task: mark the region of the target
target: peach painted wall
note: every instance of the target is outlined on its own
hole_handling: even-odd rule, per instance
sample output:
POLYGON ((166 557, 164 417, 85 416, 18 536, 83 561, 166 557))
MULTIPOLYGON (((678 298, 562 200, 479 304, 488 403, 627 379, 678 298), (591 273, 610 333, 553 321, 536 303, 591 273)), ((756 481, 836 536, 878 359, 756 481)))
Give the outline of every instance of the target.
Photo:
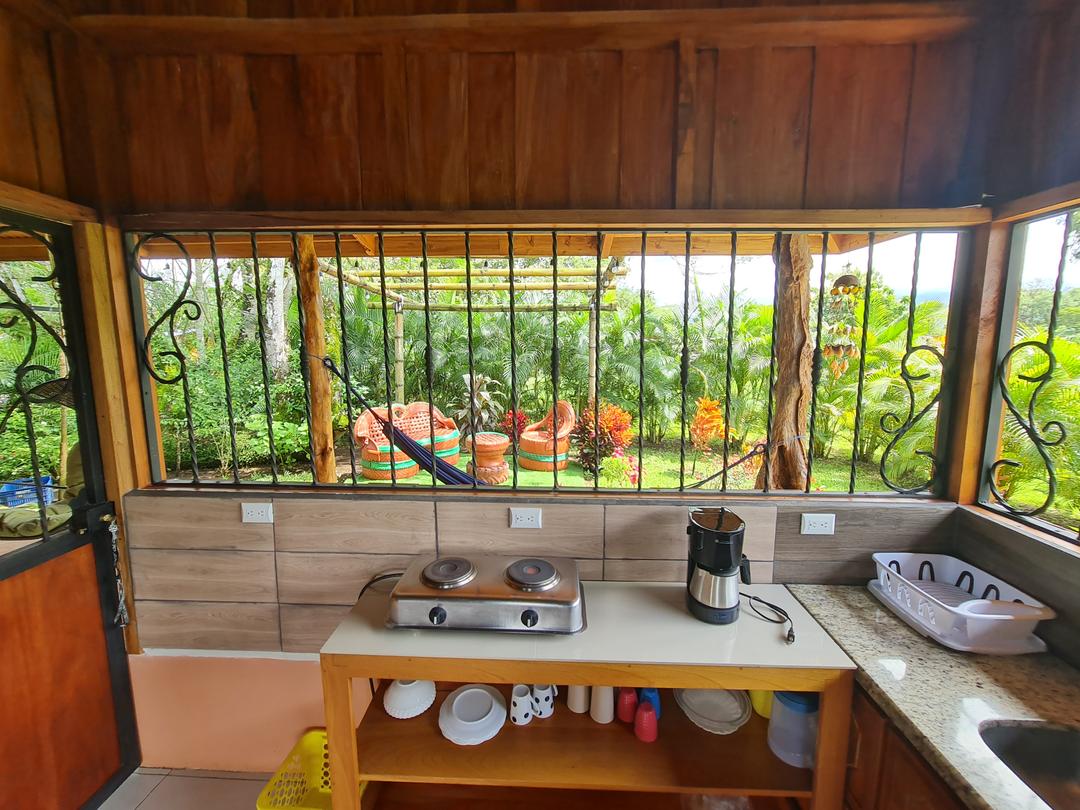
MULTIPOLYGON (((139 734, 145 767, 262 772, 275 771, 300 735, 309 728, 324 726, 319 665, 317 661, 273 658, 181 656, 144 654, 129 656, 139 734)), ((367 704, 367 686, 357 682, 356 699, 359 714, 367 704)))

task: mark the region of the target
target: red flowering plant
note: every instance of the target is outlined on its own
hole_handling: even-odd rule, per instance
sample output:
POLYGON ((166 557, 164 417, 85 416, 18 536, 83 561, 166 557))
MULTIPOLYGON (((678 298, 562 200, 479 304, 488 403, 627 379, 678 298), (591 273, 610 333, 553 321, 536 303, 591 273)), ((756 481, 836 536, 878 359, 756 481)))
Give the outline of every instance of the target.
POLYGON ((501 431, 516 438, 520 438, 522 432, 529 423, 529 416, 523 411, 519 410, 507 409, 502 419, 499 424, 501 431))
MULTIPOLYGON (((571 436, 578 453, 578 458, 586 477, 593 478, 598 474, 603 460, 628 447, 634 438, 631 414, 624 409, 614 404, 601 401, 597 417, 591 407, 585 407, 571 436)), ((637 473, 636 468, 633 473, 635 482, 637 473)))

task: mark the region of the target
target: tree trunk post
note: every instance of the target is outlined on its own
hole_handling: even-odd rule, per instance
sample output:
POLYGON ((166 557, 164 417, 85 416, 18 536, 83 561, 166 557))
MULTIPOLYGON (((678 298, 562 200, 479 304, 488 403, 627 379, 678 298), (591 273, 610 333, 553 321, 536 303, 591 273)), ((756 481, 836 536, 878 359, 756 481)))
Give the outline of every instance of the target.
MULTIPOLYGON (((775 352, 777 373, 772 393, 774 404, 773 434, 770 438, 769 489, 804 489, 807 481, 807 462, 805 446, 811 390, 813 356, 809 324, 810 276, 813 264, 807 236, 803 234, 782 235, 778 287, 776 294, 776 339, 775 352)), ((757 488, 762 489, 765 484, 765 464, 758 473, 757 488)))
POLYGON ((319 483, 337 483, 337 476, 333 432, 331 384, 328 370, 322 365, 321 358, 326 355, 325 328, 322 305, 319 265, 313 239, 309 234, 298 237, 299 256, 298 289, 299 302, 303 315, 303 347, 306 354, 310 403, 311 430, 316 478, 319 483))
POLYGON ((394 341, 395 363, 395 402, 405 404, 405 363, 404 340, 404 325, 403 308, 400 302, 396 302, 394 308, 394 341))

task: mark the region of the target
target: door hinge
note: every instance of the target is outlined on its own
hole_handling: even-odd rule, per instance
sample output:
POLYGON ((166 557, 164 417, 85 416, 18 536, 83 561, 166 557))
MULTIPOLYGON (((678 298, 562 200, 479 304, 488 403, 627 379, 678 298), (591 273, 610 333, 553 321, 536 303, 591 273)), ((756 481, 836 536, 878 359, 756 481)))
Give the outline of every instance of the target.
POLYGON ((105 515, 101 520, 109 522, 107 527, 109 533, 113 564, 113 573, 117 602, 117 609, 113 619, 113 624, 125 629, 129 623, 129 616, 126 598, 126 592, 121 571, 121 567, 119 551, 119 525, 115 516, 105 515))

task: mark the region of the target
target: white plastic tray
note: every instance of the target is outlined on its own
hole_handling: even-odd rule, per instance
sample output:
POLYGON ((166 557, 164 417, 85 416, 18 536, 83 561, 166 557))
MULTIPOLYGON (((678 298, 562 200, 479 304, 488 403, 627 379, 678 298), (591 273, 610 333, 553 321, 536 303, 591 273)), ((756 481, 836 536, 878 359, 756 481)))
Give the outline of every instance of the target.
POLYGON ((1033 632, 1039 621, 1053 618, 1055 614, 1052 609, 1025 593, 960 559, 946 555, 892 552, 873 554, 878 576, 868 585, 871 593, 918 631, 950 648, 963 651, 1004 655, 1045 651, 1046 645, 1033 632))

